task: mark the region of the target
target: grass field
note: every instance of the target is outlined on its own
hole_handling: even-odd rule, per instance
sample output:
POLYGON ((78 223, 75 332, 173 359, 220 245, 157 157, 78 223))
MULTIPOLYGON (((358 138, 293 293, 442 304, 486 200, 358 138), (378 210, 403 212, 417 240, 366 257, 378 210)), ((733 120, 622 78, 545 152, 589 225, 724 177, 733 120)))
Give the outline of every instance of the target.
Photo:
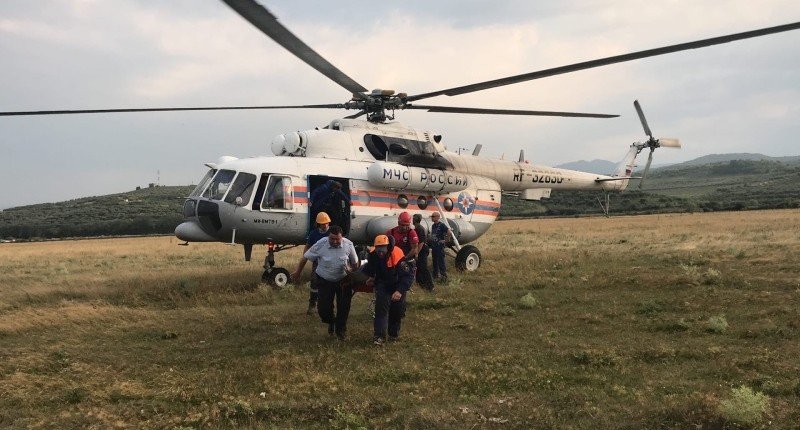
MULTIPOLYGON (((452 428, 797 428, 800 418, 800 210, 600 218, 500 221, 477 243, 485 258, 477 275, 456 275, 434 295, 417 290, 411 297, 400 343, 372 347, 368 296, 360 293, 354 300, 347 343, 329 339, 317 317, 305 316, 307 289, 299 287, 276 291, 259 284, 263 247, 251 263, 243 262, 241 249, 215 243, 176 247, 178 240, 164 237, 0 245, 0 428, 452 428), (754 390, 736 396, 740 386, 754 390)), ((291 267, 299 253, 278 253, 279 266, 291 267)))

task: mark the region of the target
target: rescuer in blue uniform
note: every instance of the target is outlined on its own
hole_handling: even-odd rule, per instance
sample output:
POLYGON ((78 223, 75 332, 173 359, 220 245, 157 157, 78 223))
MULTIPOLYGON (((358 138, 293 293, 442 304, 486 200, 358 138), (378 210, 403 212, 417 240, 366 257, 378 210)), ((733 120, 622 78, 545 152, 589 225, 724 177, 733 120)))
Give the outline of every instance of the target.
POLYGON ((445 249, 449 228, 444 222, 440 221, 440 216, 439 212, 435 212, 431 215, 432 223, 429 241, 431 248, 433 258, 432 273, 434 280, 440 276, 440 282, 447 282, 447 278, 445 257, 445 249))
POLYGON ((319 213, 325 211, 330 218, 332 225, 336 225, 341 226, 346 236, 349 233, 350 223, 349 217, 351 202, 349 195, 342 190, 342 184, 333 180, 327 180, 329 181, 313 190, 310 196, 311 217, 315 217, 319 213))
POLYGON ((376 300, 375 305, 374 334, 373 340, 376 346, 383 345, 388 331, 389 340, 398 340, 402 319, 405 315, 406 307, 406 295, 414 280, 414 275, 408 264, 404 259, 404 254, 402 250, 392 244, 389 237, 385 235, 380 235, 375 238, 374 249, 370 252, 367 262, 361 270, 370 277, 366 283, 374 287, 376 300))

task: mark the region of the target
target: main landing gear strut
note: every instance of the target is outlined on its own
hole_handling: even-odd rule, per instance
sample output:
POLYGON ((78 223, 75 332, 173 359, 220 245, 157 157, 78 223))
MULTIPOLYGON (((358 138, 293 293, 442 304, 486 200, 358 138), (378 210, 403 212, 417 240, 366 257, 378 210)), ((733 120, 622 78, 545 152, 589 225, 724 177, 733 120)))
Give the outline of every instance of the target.
MULTIPOLYGON (((481 263, 481 254, 477 247, 470 245, 461 245, 456 237, 452 224, 449 230, 452 243, 449 247, 455 254, 455 263, 456 269, 460 271, 473 272, 477 270, 481 263)), ((442 220, 447 220, 443 209, 440 203, 438 194, 434 193, 433 196, 442 220)))

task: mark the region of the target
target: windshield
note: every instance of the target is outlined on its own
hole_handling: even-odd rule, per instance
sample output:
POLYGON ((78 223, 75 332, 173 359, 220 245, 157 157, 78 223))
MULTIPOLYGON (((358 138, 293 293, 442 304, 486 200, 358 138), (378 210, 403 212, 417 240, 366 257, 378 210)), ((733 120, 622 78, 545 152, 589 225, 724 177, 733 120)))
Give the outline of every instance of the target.
POLYGON ((237 196, 242 198, 242 204, 245 205, 249 202, 253 189, 256 180, 256 176, 248 173, 240 172, 236 178, 227 195, 225 198, 225 202, 235 204, 237 196))
POLYGON ((198 183, 198 184, 188 197, 195 197, 199 196, 204 189, 208 184, 216 172, 216 169, 210 169, 204 176, 198 183))
POLYGON ((232 181, 236 173, 235 171, 229 170, 220 170, 211 182, 207 189, 203 192, 202 197, 214 200, 221 200, 230 187, 232 181))

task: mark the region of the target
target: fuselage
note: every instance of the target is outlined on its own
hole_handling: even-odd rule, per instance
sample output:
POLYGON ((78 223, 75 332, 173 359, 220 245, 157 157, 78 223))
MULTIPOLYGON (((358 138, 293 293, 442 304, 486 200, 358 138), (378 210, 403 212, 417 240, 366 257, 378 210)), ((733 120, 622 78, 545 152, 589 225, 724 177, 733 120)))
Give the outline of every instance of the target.
POLYGON ((396 123, 375 124, 364 121, 342 119, 333 121, 326 129, 287 133, 274 138, 270 147, 275 155, 239 159, 224 156, 218 163, 208 165, 211 170, 187 199, 183 211, 186 221, 176 229, 176 236, 186 241, 218 241, 252 244, 259 243, 302 244, 312 224, 309 218, 310 199, 314 188, 330 179, 340 182, 352 202, 347 217, 348 237, 356 243, 367 244, 377 235, 396 225, 397 214, 404 212, 423 214, 423 224, 427 225, 432 211, 440 211, 449 222, 460 243, 472 242, 485 233, 498 216, 502 192, 520 192, 522 198, 536 199, 549 196, 550 189, 622 189, 628 181, 602 180, 613 177, 530 164, 525 161, 514 161, 459 154, 448 151, 440 137, 428 132, 421 132, 396 123))

